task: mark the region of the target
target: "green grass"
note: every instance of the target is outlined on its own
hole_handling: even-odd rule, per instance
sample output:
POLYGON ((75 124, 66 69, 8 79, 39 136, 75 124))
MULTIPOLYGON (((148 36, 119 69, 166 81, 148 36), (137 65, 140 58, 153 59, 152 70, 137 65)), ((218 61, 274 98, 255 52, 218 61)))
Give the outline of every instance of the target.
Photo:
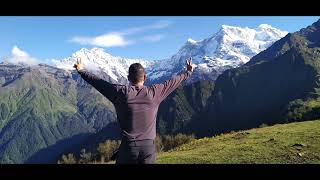
POLYGON ((157 163, 162 164, 194 164, 217 163, 253 164, 257 163, 262 164, 280 164, 305 163, 320 164, 320 120, 316 120, 314 121, 310 121, 278 125, 236 132, 225 134, 210 138, 197 139, 168 152, 160 153, 157 158, 157 163))

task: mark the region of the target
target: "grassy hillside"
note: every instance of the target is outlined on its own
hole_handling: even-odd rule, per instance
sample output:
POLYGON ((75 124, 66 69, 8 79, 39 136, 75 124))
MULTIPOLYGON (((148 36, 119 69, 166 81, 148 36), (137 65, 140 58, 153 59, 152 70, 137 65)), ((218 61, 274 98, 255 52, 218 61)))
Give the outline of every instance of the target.
POLYGON ((66 72, 49 66, 43 65, 35 67, 28 67, 4 64, 0 64, 0 163, 6 164, 17 163, 54 163, 57 158, 65 151, 75 148, 80 145, 97 132, 108 127, 108 136, 113 136, 115 132, 111 131, 109 124, 115 122, 116 118, 113 105, 108 101, 99 93, 83 81, 78 74, 66 72))
POLYGON ((320 163, 320 120, 313 121, 310 121, 286 124, 272 126, 224 134, 210 138, 206 138, 195 140, 190 143, 181 146, 168 152, 160 153, 157 158, 157 163, 164 164, 192 164, 215 163, 247 163, 252 164, 257 163, 268 164, 279 163, 283 164, 290 163, 320 163))

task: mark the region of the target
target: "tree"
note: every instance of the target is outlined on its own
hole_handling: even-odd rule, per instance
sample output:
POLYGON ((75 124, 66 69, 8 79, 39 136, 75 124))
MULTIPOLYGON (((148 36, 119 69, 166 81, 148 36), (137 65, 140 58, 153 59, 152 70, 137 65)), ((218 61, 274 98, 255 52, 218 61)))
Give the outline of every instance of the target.
POLYGON ((86 153, 86 151, 87 150, 83 149, 82 148, 80 156, 81 158, 79 161, 79 163, 83 164, 87 164, 91 162, 92 162, 93 158, 93 156, 91 152, 86 153))
POLYGON ((71 153, 67 154, 69 155, 64 155, 62 156, 62 160, 60 161, 59 159, 58 164, 76 164, 77 162, 75 156, 71 153))

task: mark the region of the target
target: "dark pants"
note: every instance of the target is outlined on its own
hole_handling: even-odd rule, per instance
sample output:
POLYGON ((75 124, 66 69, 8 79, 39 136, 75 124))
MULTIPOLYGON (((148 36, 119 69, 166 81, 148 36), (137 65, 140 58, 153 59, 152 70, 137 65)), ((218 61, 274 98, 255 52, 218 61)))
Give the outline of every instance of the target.
POLYGON ((156 147, 155 142, 156 141, 152 140, 130 141, 122 140, 121 144, 119 148, 119 151, 117 155, 116 164, 153 164, 155 163, 156 155, 156 147))

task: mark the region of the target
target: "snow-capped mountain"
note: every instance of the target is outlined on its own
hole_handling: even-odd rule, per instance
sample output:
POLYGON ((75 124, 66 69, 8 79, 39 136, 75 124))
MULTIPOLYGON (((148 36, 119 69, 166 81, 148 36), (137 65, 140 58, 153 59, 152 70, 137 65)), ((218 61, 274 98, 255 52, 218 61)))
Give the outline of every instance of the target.
POLYGON ((61 69, 70 70, 74 70, 73 66, 77 59, 75 58, 80 57, 84 68, 90 71, 99 76, 109 80, 113 82, 122 83, 127 83, 127 78, 129 66, 133 63, 137 62, 142 64, 145 67, 149 67, 154 62, 150 60, 136 59, 129 59, 121 57, 113 56, 107 53, 101 48, 95 48, 89 49, 83 48, 76 52, 70 57, 66 58, 62 60, 55 60, 54 62, 55 66, 61 69))
POLYGON ((201 41, 196 41, 192 39, 188 39, 184 46, 179 51, 179 52, 166 61, 157 62, 153 71, 159 74, 167 74, 171 75, 181 68, 185 65, 185 60, 189 57, 193 57, 193 62, 197 67, 194 74, 198 74, 192 76, 193 80, 205 79, 214 81, 222 72, 228 69, 237 67, 246 63, 255 55, 269 47, 276 41, 285 36, 288 32, 277 29, 265 24, 262 24, 255 29, 236 27, 223 25, 219 31, 212 36, 201 41))
POLYGON ((213 81, 224 71, 228 69, 237 67, 242 65, 249 61, 253 56, 266 49, 276 41, 285 36, 288 32, 277 29, 265 24, 261 24, 256 29, 238 27, 223 25, 217 33, 210 37, 200 41, 196 41, 190 38, 187 41, 178 52, 170 58, 161 60, 126 59, 126 58, 112 56, 100 48, 94 48, 90 50, 84 48, 69 57, 55 63, 58 68, 69 70, 73 69, 73 65, 75 61, 75 57, 81 57, 85 68, 91 70, 100 75, 101 75, 110 80, 123 83, 127 82, 126 78, 130 64, 137 62, 141 63, 146 69, 148 78, 148 82, 155 82, 162 81, 183 70, 187 58, 192 57, 194 65, 196 66, 192 81, 196 81, 200 79, 212 80, 213 81))

